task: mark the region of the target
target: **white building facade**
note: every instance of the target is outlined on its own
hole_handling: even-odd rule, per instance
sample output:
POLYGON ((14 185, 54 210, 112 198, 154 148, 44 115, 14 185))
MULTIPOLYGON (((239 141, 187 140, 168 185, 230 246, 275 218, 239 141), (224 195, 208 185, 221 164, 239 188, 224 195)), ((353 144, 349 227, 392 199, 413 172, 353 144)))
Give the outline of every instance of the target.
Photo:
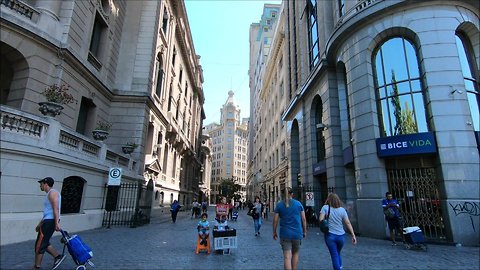
POLYGON ((134 216, 142 209, 147 215, 176 199, 185 205, 200 195, 199 184, 202 165, 201 154, 201 134, 204 116, 203 108, 202 69, 194 48, 183 1, 134 1, 112 0, 74 1, 11 0, 1 2, 1 104, 0 108, 2 125, 0 150, 1 162, 1 245, 33 239, 36 235, 33 229, 42 217, 42 207, 45 194, 39 190, 37 180, 50 175, 55 179, 54 188, 62 193, 61 225, 71 232, 101 227, 104 221, 109 170, 115 167, 122 170, 121 183, 130 183, 145 187, 149 192, 137 197, 134 216), (46 101, 42 90, 51 85, 66 85, 75 102, 63 105, 62 113, 54 117, 41 115, 38 103, 46 101), (99 122, 107 122, 110 126, 108 138, 99 141, 96 136, 99 122), (129 142, 135 146, 132 151, 125 148, 129 142))
POLYGON ((280 193, 286 186, 291 187, 291 177, 288 172, 288 143, 286 122, 281 119, 290 99, 285 86, 289 71, 286 64, 285 66, 287 47, 285 40, 285 17, 281 5, 271 5, 265 4, 260 22, 252 24, 250 28, 250 76, 251 116, 249 138, 249 183, 250 191, 249 198, 253 201, 255 196, 259 196, 273 211, 276 202, 280 199, 280 193))

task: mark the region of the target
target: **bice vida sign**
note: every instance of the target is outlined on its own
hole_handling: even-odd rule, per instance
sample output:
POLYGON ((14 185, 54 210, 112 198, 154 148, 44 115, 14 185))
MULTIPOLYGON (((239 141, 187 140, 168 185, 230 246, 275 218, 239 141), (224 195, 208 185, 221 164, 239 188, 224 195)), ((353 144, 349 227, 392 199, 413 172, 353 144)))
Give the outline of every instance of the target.
POLYGON ((424 133, 419 133, 403 135, 387 137, 380 138, 376 139, 377 155, 380 157, 399 156, 404 155, 425 154, 436 153, 437 151, 436 143, 434 135, 432 132, 428 132, 424 133))

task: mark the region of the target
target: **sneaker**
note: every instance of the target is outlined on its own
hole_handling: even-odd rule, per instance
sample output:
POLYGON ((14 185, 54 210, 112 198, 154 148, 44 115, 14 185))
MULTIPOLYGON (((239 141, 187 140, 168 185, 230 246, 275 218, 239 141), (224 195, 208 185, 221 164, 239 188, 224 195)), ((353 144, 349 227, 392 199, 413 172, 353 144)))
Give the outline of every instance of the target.
POLYGON ((396 246, 397 245, 396 242, 392 242, 392 246, 396 246))
POLYGON ((54 264, 52 268, 52 270, 54 270, 63 262, 66 257, 66 255, 62 254, 63 255, 58 255, 54 260, 54 264))
POLYGON ((255 237, 256 236, 259 234, 255 233, 255 237))

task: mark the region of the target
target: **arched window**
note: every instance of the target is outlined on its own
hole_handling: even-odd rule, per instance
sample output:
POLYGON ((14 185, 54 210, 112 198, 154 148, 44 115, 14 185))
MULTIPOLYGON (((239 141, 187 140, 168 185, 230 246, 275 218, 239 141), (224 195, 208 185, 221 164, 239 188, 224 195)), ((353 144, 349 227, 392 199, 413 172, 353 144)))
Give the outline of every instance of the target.
POLYGON ((72 176, 64 179, 61 191, 61 214, 75 213, 79 213, 81 205, 84 185, 85 181, 84 179, 76 176, 72 176))
POLYGON ((326 126, 322 123, 323 113, 323 109, 322 102, 321 98, 318 96, 314 98, 313 107, 313 109, 315 113, 314 120, 315 126, 316 142, 315 146, 317 151, 316 150, 317 156, 317 162, 319 162, 325 159, 326 154, 325 145, 325 139, 323 134, 325 127, 326 126))
POLYGON ((478 78, 475 73, 475 68, 476 66, 473 54, 473 50, 468 39, 461 33, 457 31, 455 38, 463 75, 464 79, 465 89, 467 93, 467 97, 473 122, 473 126, 475 131, 480 131, 479 104, 479 81, 475 78, 478 78))
POLYGON ((422 132, 427 132, 428 128, 425 114, 425 110, 423 94, 423 88, 420 76, 420 72, 416 52, 414 47, 409 41, 402 37, 396 37, 386 41, 375 51, 373 59, 374 67, 378 110, 380 119, 381 133, 381 137, 422 132))

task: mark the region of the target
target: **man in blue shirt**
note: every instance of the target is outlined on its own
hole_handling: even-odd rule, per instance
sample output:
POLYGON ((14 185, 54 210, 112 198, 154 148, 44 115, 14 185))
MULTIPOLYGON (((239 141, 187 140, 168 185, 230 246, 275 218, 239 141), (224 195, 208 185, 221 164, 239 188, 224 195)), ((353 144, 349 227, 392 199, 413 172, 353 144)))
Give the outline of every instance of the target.
POLYGON ((395 236, 398 232, 402 237, 403 242, 404 238, 402 231, 401 216, 399 209, 399 205, 397 200, 393 198, 392 192, 385 192, 386 199, 382 199, 382 206, 384 211, 385 217, 387 221, 390 232, 390 236, 392 243, 392 245, 396 245, 395 236))
POLYGON ((306 219, 304 209, 301 203, 297 200, 293 199, 293 192, 290 187, 283 191, 285 200, 278 202, 274 210, 273 231, 273 239, 277 240, 277 226, 280 219, 280 239, 284 257, 284 269, 297 269, 299 257, 299 251, 301 244, 301 240, 306 237, 307 232, 306 225, 306 219))

